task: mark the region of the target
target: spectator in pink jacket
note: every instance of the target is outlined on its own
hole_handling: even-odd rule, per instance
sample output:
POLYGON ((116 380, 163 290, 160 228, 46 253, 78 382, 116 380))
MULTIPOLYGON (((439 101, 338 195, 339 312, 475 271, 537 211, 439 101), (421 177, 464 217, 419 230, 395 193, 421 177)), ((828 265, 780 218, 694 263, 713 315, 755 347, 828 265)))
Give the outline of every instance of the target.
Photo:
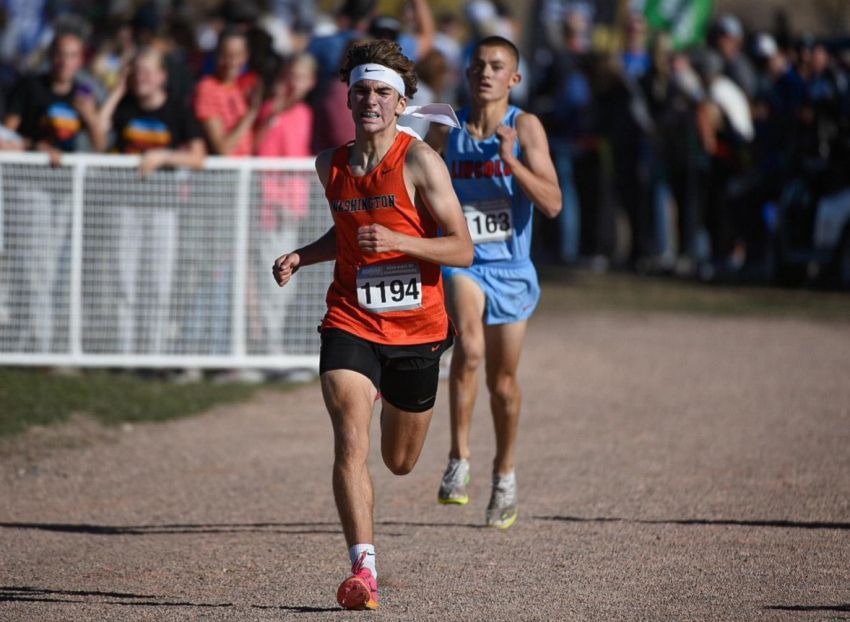
MULTIPOLYGON (((284 335, 287 306, 298 290, 281 291, 272 280, 266 278, 266 268, 270 259, 278 256, 282 249, 297 247, 300 221, 307 215, 310 204, 310 191, 313 174, 283 171, 266 171, 260 174, 262 197, 259 205, 256 247, 256 275, 252 290, 258 294, 259 314, 252 314, 252 325, 262 323, 262 342, 268 354, 284 353, 284 335)), ((312 155, 313 122, 314 112, 304 100, 316 85, 317 64, 314 58, 306 52, 291 58, 285 63, 273 88, 272 98, 263 105, 260 111, 256 128, 255 152, 258 156, 277 157, 307 157, 312 155)))

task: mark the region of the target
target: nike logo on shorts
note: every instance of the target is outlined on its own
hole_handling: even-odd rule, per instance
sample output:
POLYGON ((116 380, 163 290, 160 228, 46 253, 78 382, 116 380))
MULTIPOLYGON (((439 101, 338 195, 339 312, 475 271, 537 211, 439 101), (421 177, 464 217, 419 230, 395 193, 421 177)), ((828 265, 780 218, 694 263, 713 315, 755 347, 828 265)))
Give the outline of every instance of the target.
POLYGON ((438 350, 441 346, 441 344, 437 344, 439 345, 433 346, 431 347, 431 351, 434 352, 438 350))

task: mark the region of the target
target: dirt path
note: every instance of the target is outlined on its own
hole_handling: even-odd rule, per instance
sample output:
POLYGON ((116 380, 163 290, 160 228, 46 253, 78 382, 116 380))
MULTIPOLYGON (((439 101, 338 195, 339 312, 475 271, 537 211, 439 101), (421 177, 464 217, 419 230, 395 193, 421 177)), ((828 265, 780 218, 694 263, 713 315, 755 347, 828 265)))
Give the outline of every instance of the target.
POLYGON ((67 443, 54 439, 49 453, 28 439, 0 456, 0 620, 465 620, 818 620, 850 618, 850 325, 653 315, 541 316, 533 321, 523 365, 524 418, 519 451, 520 521, 507 533, 481 529, 493 446, 491 425, 481 399, 474 428, 472 503, 464 508, 439 507, 434 500, 448 445, 445 385, 424 455, 413 474, 400 479, 387 473, 373 445, 382 608, 373 614, 337 611, 333 595, 348 566, 330 490, 331 436, 317 384, 287 394, 261 393, 253 402, 181 421, 72 435, 67 443))

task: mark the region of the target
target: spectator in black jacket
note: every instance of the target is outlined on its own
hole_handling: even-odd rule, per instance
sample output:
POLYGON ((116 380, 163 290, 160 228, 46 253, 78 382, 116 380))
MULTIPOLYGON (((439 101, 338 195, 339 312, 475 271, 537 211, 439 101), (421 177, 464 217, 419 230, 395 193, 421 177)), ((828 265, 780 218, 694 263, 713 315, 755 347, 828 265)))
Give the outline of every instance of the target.
POLYGON ((88 133, 92 145, 97 151, 105 148, 105 136, 99 129, 96 122, 97 104, 91 86, 80 80, 78 75, 84 64, 84 42, 77 33, 64 32, 57 35, 50 47, 51 69, 45 74, 24 77, 10 95, 8 108, 3 123, 6 128, 21 135, 24 147, 49 153, 52 164, 57 165, 63 152, 72 152, 79 148, 78 140, 83 132, 88 133))
MULTIPOLYGON (((170 197, 182 196, 190 193, 172 176, 159 179, 153 188, 138 182, 128 182, 117 198, 120 202, 120 224, 117 255, 121 294, 118 320, 122 352, 127 353, 146 351, 161 353, 166 349, 166 331, 177 252, 179 213, 173 206, 163 207, 158 198, 163 195, 170 197), (144 274, 153 280, 153 301, 145 299, 144 304, 153 308, 153 313, 146 315, 151 324, 146 331, 140 331, 141 312, 135 307, 143 300, 141 282, 144 274), (140 339, 142 334, 147 335, 147 342, 140 339)), ((140 172, 144 177, 163 167, 202 167, 206 153, 201 130, 189 103, 166 90, 168 76, 163 54, 155 48, 143 48, 133 61, 130 76, 119 82, 99 112, 99 121, 103 131, 114 130, 116 151, 141 155, 140 172)))
MULTIPOLYGON (((61 185, 56 188, 36 177, 17 180, 10 189, 8 201, 20 213, 9 219, 8 234, 14 243, 9 250, 13 262, 19 261, 22 268, 12 287, 11 306, 21 312, 14 319, 19 351, 51 352, 54 347, 54 337, 60 321, 53 315, 66 304, 69 278, 69 263, 63 259, 70 252, 71 198, 61 185)), ((57 34, 50 47, 50 70, 44 74, 24 77, 12 91, 3 123, 5 133, 1 145, 7 149, 28 149, 46 152, 53 166, 61 165, 62 154, 78 150, 85 134, 97 149, 105 145, 105 136, 96 123, 96 102, 90 86, 80 80, 79 75, 84 63, 84 41, 78 33, 63 30, 57 34)))

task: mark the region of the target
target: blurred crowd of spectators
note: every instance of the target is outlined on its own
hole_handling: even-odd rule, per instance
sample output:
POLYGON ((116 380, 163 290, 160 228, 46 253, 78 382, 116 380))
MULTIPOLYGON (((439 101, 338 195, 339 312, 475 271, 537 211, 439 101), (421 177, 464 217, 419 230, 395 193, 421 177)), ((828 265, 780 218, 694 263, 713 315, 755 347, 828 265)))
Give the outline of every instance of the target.
POLYGON ((614 44, 594 45, 593 2, 538 1, 527 26, 527 38, 507 1, 469 0, 461 11, 435 15, 426 0, 405 0, 399 15, 379 14, 377 0, 344 0, 331 16, 310 0, 144 1, 6 1, 0 45, 0 110, 3 119, 0 148, 46 150, 55 162, 64 151, 87 151, 143 154, 142 174, 164 166, 201 166, 205 155, 307 156, 352 139, 354 126, 346 107, 346 89, 335 73, 346 47, 369 36, 395 39, 416 63, 421 86, 413 103, 464 103, 463 66, 470 42, 484 35, 500 34, 528 50, 519 67, 524 78, 513 94, 514 102, 539 115, 546 126, 563 191, 564 211, 556 225, 539 222, 538 257, 554 261, 598 267, 619 263, 641 270, 664 269, 711 278, 716 274, 763 271, 772 232, 788 179, 805 178, 813 192, 825 193, 848 184, 849 55, 838 46, 790 32, 780 21, 774 32, 748 32, 734 15, 716 16, 704 45, 677 50, 668 34, 651 31, 641 13, 616 16, 614 44))
MULTIPOLYGON (((804 184, 808 196, 824 196, 850 184, 850 90, 848 86, 850 55, 837 43, 792 34, 779 15, 777 32, 747 32, 735 15, 719 15, 711 22, 704 45, 676 50, 669 35, 650 31, 643 15, 631 14, 623 27, 621 48, 614 54, 593 51, 590 27, 586 12, 567 10, 562 17, 561 40, 545 42, 532 106, 547 126, 565 198, 561 231, 551 232, 560 261, 571 262, 590 257, 593 265, 605 265, 617 259, 639 270, 668 270, 713 279, 720 277, 764 279, 775 277, 777 218, 789 218, 789 191, 792 179, 804 184), (623 227, 609 205, 618 205, 627 217, 630 243, 617 249, 623 227)), ((795 235, 811 237, 811 200, 795 235)))
POLYGON ((0 104, 3 120, 2 149, 41 149, 56 158, 65 151, 145 153, 145 171, 165 165, 198 165, 205 155, 306 156, 353 139, 353 123, 346 108, 346 88, 336 76, 340 58, 350 43, 370 37, 394 38, 417 64, 422 85, 416 104, 447 89, 449 78, 457 83, 462 42, 454 15, 436 21, 426 0, 409 0, 398 17, 378 13, 376 0, 345 0, 333 16, 319 12, 315 2, 284 0, 195 3, 167 0, 140 2, 116 0, 95 3, 37 1, 5 3, 5 27, 0 44, 0 104))

